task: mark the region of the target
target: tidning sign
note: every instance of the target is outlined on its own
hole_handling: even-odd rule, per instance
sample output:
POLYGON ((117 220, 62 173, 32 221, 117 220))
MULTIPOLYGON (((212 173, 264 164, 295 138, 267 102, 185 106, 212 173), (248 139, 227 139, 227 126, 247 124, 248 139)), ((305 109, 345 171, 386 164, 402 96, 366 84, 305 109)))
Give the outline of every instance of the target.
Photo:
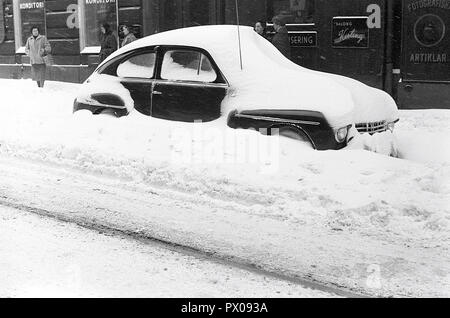
POLYGON ((449 65, 450 61, 450 0, 406 0, 403 13, 403 28, 404 32, 403 45, 403 73, 405 79, 431 81, 450 81, 449 65))

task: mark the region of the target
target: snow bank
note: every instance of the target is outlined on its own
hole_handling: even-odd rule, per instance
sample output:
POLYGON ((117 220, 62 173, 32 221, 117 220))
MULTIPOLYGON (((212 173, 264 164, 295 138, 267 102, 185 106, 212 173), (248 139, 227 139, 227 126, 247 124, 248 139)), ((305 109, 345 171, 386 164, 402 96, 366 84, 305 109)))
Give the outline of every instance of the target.
MULTIPOLYGON (((403 161, 360 150, 370 144, 381 152, 392 143, 378 142, 387 138, 372 136, 360 136, 348 150, 319 152, 302 147, 295 140, 263 136, 253 131, 233 130, 226 127, 225 118, 211 123, 195 124, 170 122, 147 117, 135 112, 127 117, 119 119, 107 116, 92 116, 88 111, 72 115, 72 100, 79 90, 80 85, 49 82, 47 88, 40 90, 30 81, 0 80, 2 96, 15 96, 8 100, 4 99, 1 106, 3 113, 9 115, 0 117, 0 153, 33 159, 107 175, 112 175, 147 183, 155 183, 181 190, 217 195, 261 205, 278 203, 277 209, 290 204, 290 193, 299 195, 303 207, 315 208, 321 205, 325 212, 330 202, 336 202, 331 206, 349 207, 353 208, 373 204, 384 209, 383 202, 392 195, 392 204, 401 210, 413 206, 419 207, 440 219, 447 229, 448 197, 448 179, 450 155, 443 145, 448 143, 448 121, 443 120, 433 112, 425 111, 419 113, 403 112, 405 116, 398 129, 400 151, 403 161), (438 130, 430 123, 423 127, 427 120, 435 123, 438 118, 438 130), (408 189, 407 193, 397 196, 403 189, 408 189), (413 124, 417 126, 414 130, 410 129, 413 124), (437 197, 432 199, 430 193, 437 197)), ((402 228, 410 226, 403 223, 402 228)))

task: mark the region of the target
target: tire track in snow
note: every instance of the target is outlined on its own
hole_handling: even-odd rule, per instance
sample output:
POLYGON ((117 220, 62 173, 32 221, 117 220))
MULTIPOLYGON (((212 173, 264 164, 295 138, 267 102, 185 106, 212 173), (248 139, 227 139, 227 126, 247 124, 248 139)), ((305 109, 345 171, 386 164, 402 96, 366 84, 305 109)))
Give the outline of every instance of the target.
POLYGON ((442 268, 443 256, 430 250, 405 248, 402 242, 389 244, 349 232, 334 232, 316 222, 308 222, 318 216, 317 210, 302 209, 298 214, 303 223, 291 218, 290 211, 286 209, 287 219, 277 218, 278 211, 268 210, 272 215, 257 206, 246 208, 232 202, 227 204, 220 200, 208 200, 207 196, 198 198, 197 193, 176 192, 172 189, 145 185, 121 178, 88 173, 37 160, 23 160, 0 155, 0 196, 7 202, 44 210, 52 214, 75 219, 82 224, 100 224, 107 229, 117 229, 136 237, 151 238, 199 251, 207 256, 259 268, 267 272, 297 279, 358 294, 377 296, 441 295, 445 287, 434 270, 442 268), (383 286, 375 289, 367 285, 368 269, 372 264, 379 264, 383 270, 383 286), (399 263, 403 266, 389 266, 399 263))
POLYGON ((243 260, 223 258, 213 252, 206 251, 189 246, 149 236, 144 233, 124 230, 119 228, 96 223, 86 219, 74 218, 52 212, 44 209, 32 207, 19 203, 10 202, 7 197, 2 195, 0 198, 0 205, 5 207, 17 209, 43 217, 50 218, 58 221, 77 225, 83 228, 105 234, 121 237, 138 241, 145 244, 152 244, 171 251, 194 257, 201 260, 207 260, 216 263, 248 271, 255 274, 281 280, 307 288, 333 294, 342 297, 360 298, 366 296, 348 291, 346 290, 328 286, 315 282, 302 279, 295 277, 291 277, 261 269, 255 264, 248 263, 243 260))

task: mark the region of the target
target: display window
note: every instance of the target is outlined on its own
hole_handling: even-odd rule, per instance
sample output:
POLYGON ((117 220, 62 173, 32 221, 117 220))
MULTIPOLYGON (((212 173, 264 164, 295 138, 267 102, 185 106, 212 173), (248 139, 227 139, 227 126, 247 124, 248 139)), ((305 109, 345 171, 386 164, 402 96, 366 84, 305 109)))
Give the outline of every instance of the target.
POLYGON ((105 23, 109 25, 114 36, 118 37, 118 28, 119 24, 118 17, 118 0, 78 0, 80 16, 80 44, 81 54, 98 54, 100 51, 102 33, 101 32, 101 26, 105 23))
POLYGON ((288 24, 309 24, 314 23, 315 19, 315 0, 268 0, 269 8, 269 20, 275 16, 281 17, 288 24))
POLYGON ((14 6, 14 17, 15 33, 16 53, 24 53, 25 49, 25 45, 27 40, 31 35, 31 29, 35 26, 39 28, 41 34, 46 35, 46 20, 45 3, 44 1, 20 0, 14 0, 13 4, 14 6))
POLYGON ((0 0, 0 45, 14 42, 14 34, 13 13, 13 9, 12 0, 0 0))

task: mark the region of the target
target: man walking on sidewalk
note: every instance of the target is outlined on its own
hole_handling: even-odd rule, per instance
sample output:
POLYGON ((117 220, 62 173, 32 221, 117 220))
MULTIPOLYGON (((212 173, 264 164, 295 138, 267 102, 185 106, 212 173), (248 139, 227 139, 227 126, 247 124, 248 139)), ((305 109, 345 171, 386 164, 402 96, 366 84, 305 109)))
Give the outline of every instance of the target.
POLYGON ((284 22, 281 18, 275 16, 272 20, 274 29, 275 29, 276 33, 272 39, 272 43, 286 58, 291 59, 291 50, 289 37, 288 32, 286 26, 284 22))

